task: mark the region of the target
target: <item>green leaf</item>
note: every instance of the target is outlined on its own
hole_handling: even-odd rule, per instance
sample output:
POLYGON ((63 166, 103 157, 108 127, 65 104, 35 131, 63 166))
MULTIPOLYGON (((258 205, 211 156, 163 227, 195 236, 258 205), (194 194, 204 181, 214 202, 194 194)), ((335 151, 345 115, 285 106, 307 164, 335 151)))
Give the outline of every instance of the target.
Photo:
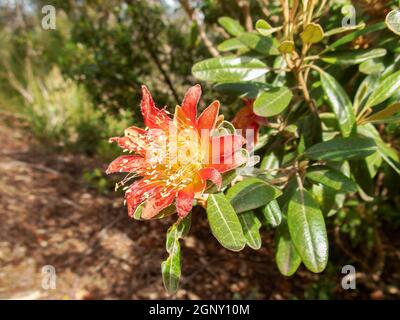
POLYGON ((310 158, 316 160, 340 161, 352 159, 362 159, 373 153, 377 151, 377 147, 375 142, 372 138, 356 137, 343 138, 339 137, 323 142, 319 143, 306 150, 305 154, 310 158))
POLYGON ((333 53, 329 53, 322 56, 321 59, 326 62, 331 64, 344 65, 350 65, 359 64, 368 60, 385 56, 387 52, 386 49, 380 48, 375 49, 355 50, 339 51, 333 53))
POLYGON ((238 216, 229 202, 223 193, 219 193, 217 194, 210 194, 207 201, 207 213, 208 219, 212 233, 221 245, 230 250, 235 251, 239 251, 243 249, 246 242, 238 216))
POLYGON ((230 34, 234 36, 238 36, 245 31, 240 22, 236 20, 226 16, 222 17, 221 16, 218 20, 218 23, 230 34))
MULTIPOLYGON (((364 120, 367 122, 376 123, 377 121, 382 122, 390 122, 390 121, 392 117, 395 113, 400 112, 400 103, 396 103, 384 109, 373 114, 364 120)), ((399 119, 400 119, 400 118, 396 118, 399 119)))
POLYGON ((275 71, 276 75, 275 79, 273 80, 272 85, 275 87, 279 87, 285 84, 286 80, 286 72, 283 70, 281 69, 285 69, 287 67, 287 63, 282 55, 278 55, 280 56, 275 57, 273 64, 273 68, 278 71, 275 71))
POLYGON ((312 193, 313 197, 318 204, 320 208, 324 215, 331 211, 333 207, 335 199, 335 195, 339 194, 341 194, 336 191, 322 184, 313 184, 310 189, 311 194, 312 193))
POLYGON ((262 35, 265 36, 269 36, 273 33, 280 29, 281 28, 273 28, 267 21, 263 19, 259 19, 256 23, 255 27, 258 32, 262 35))
POLYGON ((180 246, 179 241, 175 241, 172 253, 169 256, 166 260, 162 262, 161 267, 163 283, 165 288, 171 293, 175 293, 179 287, 179 283, 181 275, 181 257, 180 246))
POLYGON ((239 49, 246 48, 246 46, 236 38, 232 38, 227 40, 226 40, 219 44, 217 48, 219 51, 223 52, 235 50, 239 49))
POLYGON ((320 53, 322 54, 328 51, 330 51, 338 47, 353 41, 355 39, 365 34, 369 34, 374 32, 379 31, 385 28, 385 23, 381 22, 366 27, 366 28, 352 32, 342 37, 329 46, 320 53))
POLYGON ((278 172, 279 171, 275 170, 279 168, 279 160, 275 153, 271 152, 266 154, 265 154, 262 160, 260 165, 260 169, 265 172, 265 174, 268 178, 272 178, 275 177, 278 172))
POLYGON ((362 105, 363 106, 370 93, 374 90, 377 84, 379 77, 377 74, 371 74, 365 78, 359 86, 356 93, 354 100, 354 105, 353 105, 355 112, 356 114, 362 105))
POLYGON ((227 193, 227 198, 230 202, 237 213, 248 211, 262 206, 268 204, 268 203, 281 195, 281 191, 275 187, 269 184, 265 181, 257 178, 251 177, 239 182, 229 189, 227 193))
POLYGON ((227 83, 221 83, 214 86, 214 89, 222 93, 239 97, 244 97, 252 99, 255 99, 258 95, 260 91, 268 90, 274 87, 266 83, 258 82, 229 82, 227 83))
POLYGON ((400 165, 398 156, 395 150, 383 143, 384 144, 378 144, 378 152, 380 155, 384 160, 396 173, 400 175, 400 165))
POLYGON ((275 116, 285 110, 288 106, 293 96, 292 92, 286 87, 282 87, 278 89, 269 90, 271 91, 264 92, 255 100, 254 105, 254 113, 260 116, 267 117, 275 116))
POLYGON ((373 178, 375 177, 377 173, 383 162, 383 160, 378 151, 375 153, 367 157, 365 160, 369 174, 367 175, 373 178))
POLYGON ((321 26, 321 25, 315 23, 311 23, 307 25, 306 25, 303 32, 299 35, 304 43, 312 43, 312 44, 320 42, 324 37, 324 32, 321 26))
POLYGON ((300 137, 300 141, 298 145, 298 149, 299 153, 303 153, 306 149, 322 141, 322 135, 321 120, 318 113, 313 112, 307 114, 299 119, 297 122, 298 133, 300 137))
POLYGON ((242 34, 238 37, 239 41, 249 48, 255 51, 264 55, 276 55, 279 53, 276 46, 273 38, 261 36, 256 33, 253 33, 247 32, 242 34))
POLYGON ((277 156, 272 152, 270 153, 265 155, 262 160, 260 167, 260 169, 265 170, 273 170, 279 168, 279 160, 277 156))
POLYGON ((400 121, 400 114, 398 115, 394 115, 389 118, 379 119, 374 120, 368 119, 368 123, 378 124, 385 123, 399 123, 400 121))
POLYGON ((385 21, 387 27, 393 32, 398 35, 400 35, 400 9, 394 9, 387 14, 385 21))
POLYGON ((267 223, 271 225, 272 227, 276 227, 281 224, 282 218, 282 213, 279 206, 278 202, 275 200, 273 200, 265 206, 263 210, 263 215, 267 223))
POLYGON ((261 226, 261 223, 253 211, 248 211, 242 213, 238 215, 240 223, 241 223, 243 231, 244 237, 245 235, 247 245, 252 248, 252 249, 257 250, 261 248, 261 238, 259 230, 261 226))
POLYGON ((364 62, 359 65, 359 71, 363 73, 368 75, 373 74, 377 74, 382 72, 385 68, 385 66, 381 59, 372 59, 364 62))
POLYGON ((320 209, 310 193, 306 190, 299 187, 289 202, 288 211, 288 225, 291 238, 297 251, 306 267, 311 271, 316 273, 321 272, 325 269, 328 259, 328 241, 324 218, 320 209))
POLYGON ((364 22, 361 22, 360 24, 352 26, 339 27, 334 29, 328 30, 330 31, 325 32, 325 37, 327 37, 341 33, 350 31, 355 30, 363 29, 366 26, 364 22))
POLYGON ((278 48, 279 52, 281 52, 283 54, 289 54, 293 52, 295 50, 295 46, 294 41, 290 40, 285 40, 281 42, 278 48))
POLYGON ((348 96, 344 90, 334 77, 327 73, 323 72, 320 75, 321 80, 323 89, 328 98, 329 105, 330 105, 338 120, 341 132, 345 137, 349 136, 352 132, 354 127, 355 121, 355 117, 354 112, 351 101, 348 96))
POLYGON ((320 183, 334 190, 344 192, 357 192, 357 186, 355 182, 350 179, 340 172, 328 167, 324 166, 314 166, 307 169, 306 177, 313 182, 320 183))
POLYGON ((374 187, 373 177, 371 176, 371 172, 368 166, 366 159, 360 159, 358 160, 353 160, 349 161, 352 175, 358 186, 358 193, 364 201, 373 201, 374 187))
POLYGON ((368 99, 365 107, 370 108, 379 104, 389 98, 394 94, 398 92, 400 88, 400 71, 397 72, 387 77, 379 83, 378 87, 374 90, 368 99))
POLYGON ((163 282, 165 287, 170 293, 174 293, 178 290, 181 273, 181 255, 179 239, 186 235, 190 229, 191 221, 191 215, 189 214, 188 216, 174 224, 169 228, 167 232, 166 245, 166 249, 169 254, 169 256, 166 260, 162 262, 161 267, 163 282))
POLYGON ((280 273, 286 276, 292 276, 297 270, 301 263, 301 258, 298 253, 291 239, 286 221, 278 227, 275 238, 276 249, 275 258, 280 273))
POLYGON ((358 132, 367 137, 374 139, 377 145, 378 153, 388 165, 392 167, 400 175, 400 168, 399 157, 396 150, 391 147, 384 142, 381 137, 379 133, 376 129, 372 124, 369 123, 358 127, 358 132))
POLYGON ((192 68, 193 75, 198 79, 206 81, 219 82, 228 82, 247 81, 255 79, 263 75, 269 71, 269 68, 261 61, 257 59, 249 57, 238 57, 230 56, 232 57, 213 58, 204 60, 195 64, 192 68))

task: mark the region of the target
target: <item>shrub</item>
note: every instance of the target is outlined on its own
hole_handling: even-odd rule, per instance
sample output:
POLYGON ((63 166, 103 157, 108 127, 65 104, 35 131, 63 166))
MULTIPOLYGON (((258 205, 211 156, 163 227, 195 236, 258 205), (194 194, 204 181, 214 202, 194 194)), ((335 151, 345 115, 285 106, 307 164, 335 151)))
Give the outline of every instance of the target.
MULTIPOLYGON (((261 19, 245 27, 238 21, 229 17, 221 17, 218 21, 230 37, 218 45, 219 52, 216 57, 197 62, 191 72, 197 79, 214 84, 216 90, 242 100, 243 109, 237 110, 234 124, 241 129, 251 128, 259 131, 258 142, 254 147, 255 157, 248 157, 250 163, 262 159, 255 170, 222 176, 222 190, 205 189, 206 198, 195 196, 197 203, 204 207, 213 235, 228 250, 238 251, 247 246, 258 250, 261 245, 260 227, 264 225, 276 229, 276 262, 281 274, 292 276, 302 263, 312 272, 319 273, 325 270, 328 262, 329 242, 327 226, 349 234, 355 245, 360 242, 371 249, 382 250, 377 226, 378 206, 385 207, 385 185, 395 173, 400 174, 398 151, 385 141, 384 123, 398 123, 400 106, 399 40, 396 29, 398 25, 398 8, 390 13, 391 20, 375 22, 374 8, 367 7, 370 17, 356 24, 342 25, 342 1, 271 1, 267 11, 277 13, 270 21, 261 19), (358 229, 361 218, 363 227, 358 229)), ((181 264, 179 241, 190 229, 190 215, 183 209, 181 196, 187 192, 187 186, 182 183, 170 213, 177 209, 180 219, 168 230, 166 246, 169 256, 162 266, 164 285, 171 291, 177 291, 181 264)), ((147 198, 140 199, 140 180, 127 189, 126 197, 130 213, 136 218, 163 217, 167 213, 150 211, 162 207, 167 198, 172 202, 174 198, 170 192, 163 201, 149 189, 147 198)), ((110 165, 109 172, 125 170, 135 167, 140 175, 151 182, 137 157, 121 157, 110 165)), ((114 141, 136 153, 135 143, 129 144, 130 139, 136 135, 132 132, 114 141)), ((213 135, 227 134, 232 125, 219 123, 213 135)), ((190 108, 182 102, 182 112, 190 119, 190 108)), ((212 181, 218 185, 220 176, 215 172, 212 181)), ((385 5, 387 13, 393 8, 388 0, 385 5)), ((143 104, 148 107, 149 100, 144 93, 143 104)), ((154 111, 157 116, 163 121, 162 111, 154 111)), ((152 139, 143 134, 136 133, 137 137, 152 139)), ((177 109, 178 120, 181 111, 177 109)))

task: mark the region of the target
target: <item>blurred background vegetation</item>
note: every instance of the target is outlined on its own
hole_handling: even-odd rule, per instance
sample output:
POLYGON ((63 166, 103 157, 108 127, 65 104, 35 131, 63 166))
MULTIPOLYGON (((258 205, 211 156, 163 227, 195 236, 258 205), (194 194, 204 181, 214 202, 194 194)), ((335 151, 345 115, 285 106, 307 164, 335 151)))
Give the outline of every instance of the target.
MULTIPOLYGON (((86 188, 95 188, 96 192, 105 193, 110 189, 110 183, 104 178, 103 169, 106 162, 115 157, 118 151, 108 143, 108 137, 119 135, 130 125, 142 125, 142 120, 139 109, 141 84, 146 84, 160 106, 172 108, 179 103, 187 88, 197 82, 191 74, 191 67, 196 62, 210 57, 215 49, 212 44, 217 44, 227 38, 226 32, 216 23, 220 16, 230 16, 245 25, 253 22, 245 19, 250 11, 253 21, 273 12, 266 12, 265 0, 243 1, 250 6, 243 6, 242 1, 222 0, 184 1, 172 0, 88 0, 84 1, 64 0, 42 0, 12 1, 0 0, 0 113, 7 117, 11 115, 26 123, 38 146, 47 150, 99 159, 95 166, 81 167, 80 175, 86 188), (57 29, 45 30, 41 27, 42 7, 49 4, 57 9, 57 29)), ((268 285, 275 290, 288 290, 289 294, 259 295, 265 288, 252 285, 244 294, 239 293, 241 286, 225 289, 232 298, 323 298, 345 297, 344 293, 334 292, 339 285, 340 269, 349 259, 361 265, 366 264, 353 254, 360 256, 383 274, 382 257, 375 253, 385 254, 375 230, 385 230, 385 226, 399 228, 398 176, 387 166, 385 182, 387 191, 378 216, 372 205, 350 203, 346 216, 342 210, 331 226, 330 237, 337 237, 340 232, 345 240, 337 239, 342 249, 334 250, 327 270, 320 276, 313 275, 309 278, 300 272, 291 285, 282 279, 282 286, 268 284, 283 278, 275 270, 269 274, 258 274, 260 286, 268 285), (358 213, 358 206, 365 206, 363 218, 358 213), (299 281, 300 276, 308 279, 299 281)), ((400 254, 391 247, 393 255, 389 265, 390 281, 382 286, 378 283, 364 283, 364 290, 349 294, 348 298, 366 298, 398 297, 400 280, 398 272, 400 254)), ((241 103, 228 97, 216 96, 211 87, 203 85, 204 101, 209 102, 215 98, 223 100, 225 117, 232 119, 234 108, 241 103)), ((390 140, 397 141, 400 134, 397 124, 382 129, 390 140)), ((377 19, 383 10, 379 9, 365 13, 371 19, 377 19)), ((215 296, 196 293, 202 298, 228 297, 222 294, 215 296)), ((159 260, 156 261, 155 279, 159 280, 159 260)), ((132 298, 116 292, 111 297, 132 298)), ((267 271, 275 267, 271 257, 267 271)), ((223 277, 222 282, 227 284, 232 281, 223 277)), ((263 254, 271 255, 267 248, 263 254)), ((183 294, 185 298, 197 297, 183 294)), ((163 248, 162 238, 158 247, 163 248)), ((266 240, 271 247, 273 240, 266 240)), ((361 5, 364 1, 353 1, 361 5)), ((134 297, 155 297, 143 295, 134 297)), ((209 251, 217 255, 213 248, 209 251)), ((384 238, 384 231, 379 231, 384 238)))
POLYGON ((193 4, 186 1, 146 1, 142 0, 122 1, 117 0, 105 1, 71 1, 53 0, 49 1, 34 0, 30 1, 0 1, 1 63, 0 67, 2 108, 17 110, 30 119, 34 132, 39 138, 55 146, 66 147, 92 155, 98 154, 108 159, 114 156, 107 143, 107 137, 121 133, 127 124, 140 124, 142 120, 139 112, 140 94, 140 85, 146 84, 157 99, 159 105, 173 107, 178 103, 189 85, 196 83, 191 74, 191 67, 195 62, 208 57, 209 53, 202 40, 202 36, 212 35, 210 41, 216 42, 224 38, 224 30, 216 25, 217 18, 226 13, 241 20, 237 4, 230 1, 198 1, 193 4), (53 5, 57 10, 57 30, 44 30, 40 24, 44 15, 40 9, 45 5, 53 5), (194 8, 198 11, 195 19, 191 12, 194 8))

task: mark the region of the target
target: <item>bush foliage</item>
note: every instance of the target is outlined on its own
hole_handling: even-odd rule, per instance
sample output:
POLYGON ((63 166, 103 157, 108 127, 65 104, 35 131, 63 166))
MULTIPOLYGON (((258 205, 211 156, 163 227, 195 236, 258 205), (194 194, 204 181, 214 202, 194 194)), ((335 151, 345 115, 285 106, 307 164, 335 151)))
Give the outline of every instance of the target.
MULTIPOLYGON (((326 270, 333 247, 338 246, 355 262, 363 266, 371 279, 382 272, 382 227, 388 224, 396 228, 400 227, 398 188, 400 169, 399 154, 400 88, 399 1, 296 0, 266 1, 177 1, 175 9, 158 1, 69 1, 49 1, 64 12, 58 15, 63 27, 50 33, 18 26, 11 30, 2 26, 9 55, 2 53, 9 63, 2 65, 3 94, 9 89, 20 94, 32 129, 41 140, 55 141, 58 146, 76 146, 80 151, 109 158, 115 153, 105 146, 106 137, 119 134, 126 126, 143 122, 139 115, 140 85, 145 83, 161 105, 177 105, 190 83, 201 82, 206 93, 204 100, 209 101, 212 94, 220 99, 225 118, 241 129, 254 128, 259 132, 251 161, 258 163, 252 172, 223 174, 222 189, 208 188, 205 203, 195 202, 204 208, 213 235, 227 250, 240 251, 247 246, 256 251, 263 245, 261 229, 274 230, 276 265, 283 276, 293 276, 301 264, 314 274, 326 270), (350 250, 343 246, 342 237, 351 244, 350 250), (360 256, 355 258, 351 248, 356 248, 360 256)), ((190 230, 190 214, 168 228, 166 243, 168 259, 161 264, 165 287, 172 292, 178 289, 182 261, 180 242, 190 230)), ((224 121, 219 129, 229 132, 232 125, 224 121)), ((36 18, 31 16, 25 23, 35 25, 36 18)), ((38 8, 42 1, 33 1, 38 8)))

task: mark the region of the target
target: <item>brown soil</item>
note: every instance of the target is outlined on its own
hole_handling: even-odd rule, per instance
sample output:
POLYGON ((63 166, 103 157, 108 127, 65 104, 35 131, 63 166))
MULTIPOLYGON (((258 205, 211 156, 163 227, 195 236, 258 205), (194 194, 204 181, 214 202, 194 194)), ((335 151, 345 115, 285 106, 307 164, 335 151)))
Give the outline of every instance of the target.
MULTIPOLYGON (((161 261, 166 258, 165 245, 165 232, 175 218, 145 222, 136 221, 128 217, 121 194, 110 193, 106 195, 88 187, 83 178, 83 171, 98 167, 104 170, 106 165, 84 156, 49 153, 39 149, 22 123, 12 118, 0 117, 0 128, 0 298, 13 299, 158 299, 170 298, 187 299, 284 299, 317 297, 310 294, 320 287, 324 277, 312 274, 301 267, 294 277, 286 278, 280 275, 275 265, 272 231, 263 230, 263 248, 257 251, 247 248, 240 253, 232 253, 222 248, 211 235, 204 212, 196 209, 193 215, 192 229, 188 237, 182 241, 182 270, 181 289, 173 296, 168 295, 162 285, 160 266, 161 261), (44 265, 55 266, 57 277, 56 290, 44 290, 41 285, 43 275, 41 270, 44 265)), ((364 287, 351 293, 340 288, 341 276, 339 269, 331 271, 327 276, 334 285, 323 289, 334 298, 378 298, 387 297, 388 292, 364 287)), ((393 297, 398 296, 397 286, 393 286, 393 297)))

